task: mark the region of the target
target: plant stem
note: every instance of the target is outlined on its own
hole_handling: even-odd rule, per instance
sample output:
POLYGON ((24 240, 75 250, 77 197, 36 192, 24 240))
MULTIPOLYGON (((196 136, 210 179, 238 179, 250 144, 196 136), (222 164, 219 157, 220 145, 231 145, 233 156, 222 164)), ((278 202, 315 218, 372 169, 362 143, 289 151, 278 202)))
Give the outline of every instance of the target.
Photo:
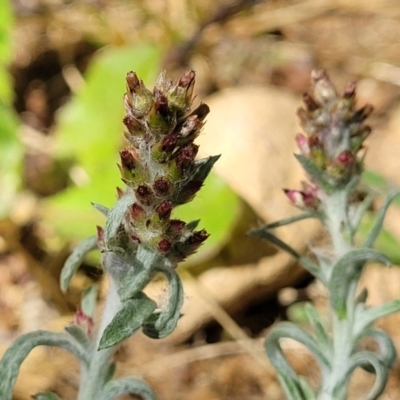
POLYGON ((106 380, 110 365, 110 359, 115 350, 116 346, 114 346, 98 351, 99 344, 105 329, 112 320, 120 308, 121 304, 117 290, 117 283, 111 278, 102 317, 96 337, 92 347, 92 354, 90 358, 90 364, 88 368, 81 373, 80 388, 77 400, 93 400, 97 398, 106 380))
MULTIPOLYGON (((353 350, 352 343, 354 324, 355 297, 357 286, 357 279, 350 286, 348 293, 346 295, 346 305, 347 311, 345 319, 340 319, 333 309, 331 310, 332 320, 333 360, 331 360, 331 370, 327 371, 326 375, 322 377, 322 386, 318 400, 345 400, 347 391, 347 382, 344 378, 346 374, 346 369, 353 350)), ((343 191, 338 191, 327 198, 325 205, 325 226, 329 232, 332 243, 332 262, 329 273, 331 273, 333 266, 339 258, 345 254, 350 250, 350 246, 346 240, 343 233, 347 219, 348 206, 347 205, 347 194, 343 191)))

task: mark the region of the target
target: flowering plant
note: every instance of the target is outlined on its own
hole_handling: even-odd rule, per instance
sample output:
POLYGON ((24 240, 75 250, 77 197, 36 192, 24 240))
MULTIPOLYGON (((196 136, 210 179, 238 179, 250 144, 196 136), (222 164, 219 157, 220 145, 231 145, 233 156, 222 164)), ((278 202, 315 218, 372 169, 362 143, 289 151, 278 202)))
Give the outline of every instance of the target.
POLYGON ((300 152, 296 157, 308 177, 308 181, 302 183, 302 190, 284 189, 286 195, 291 203, 303 211, 300 215, 268 225, 250 234, 271 241, 293 255, 303 267, 326 287, 330 298, 331 332, 324 325, 317 310, 309 303, 305 309, 312 329, 312 334, 290 322, 279 323, 271 331, 265 343, 266 352, 277 371, 287 398, 293 400, 345 400, 350 377, 358 366, 376 375, 375 383, 364 399, 376 399, 383 392, 388 376, 388 369, 392 366, 397 354, 389 335, 371 326, 377 319, 400 310, 400 300, 370 308, 366 306, 367 293, 365 289, 357 294, 357 286, 367 262, 372 261, 390 265, 389 258, 372 248, 381 229, 387 208, 398 193, 391 193, 378 213, 375 223, 361 247, 356 247, 355 238, 363 215, 370 205, 373 197, 369 195, 361 202, 357 201, 356 191, 363 171, 365 150, 363 144, 372 129, 363 123, 372 111, 372 107, 368 105, 356 110, 355 101, 356 88, 354 83, 348 84, 342 95, 338 95, 334 86, 324 71, 313 71, 311 92, 304 95, 305 108, 299 108, 298 115, 305 134, 296 135, 296 139, 300 152), (330 238, 330 245, 326 248, 312 248, 313 258, 302 256, 272 233, 271 229, 305 219, 316 218, 321 222, 330 238), (316 359, 321 371, 321 382, 315 393, 307 381, 297 375, 286 359, 280 345, 281 338, 291 338, 305 345, 316 359), (367 337, 373 339, 377 345, 377 351, 360 350, 360 341, 367 337))
MULTIPOLYGON (((127 129, 125 136, 129 144, 120 154, 119 167, 126 190, 117 189, 118 202, 110 209, 94 203, 95 208, 106 216, 105 228, 98 227, 96 236, 90 237, 77 246, 65 263, 60 278, 61 290, 66 291, 70 281, 88 252, 98 248, 102 255, 102 267, 109 277, 109 288, 100 323, 96 330, 93 322, 97 293, 96 287, 91 287, 85 291, 80 308, 76 314, 74 323, 66 327, 66 333, 40 331, 29 333, 18 338, 6 352, 0 363, 0 399, 11 400, 13 388, 22 362, 33 348, 40 345, 59 346, 69 351, 79 359, 81 366, 81 374, 78 400, 108 400, 123 394, 137 394, 146 399, 156 399, 155 393, 145 382, 131 377, 112 380, 115 368, 112 358, 119 343, 140 329, 150 338, 161 338, 170 334, 176 327, 183 301, 183 290, 181 281, 175 270, 178 263, 194 252, 208 237, 206 230, 196 230, 199 221, 185 222, 170 217, 174 207, 191 201, 204 182, 218 156, 195 160, 198 148, 194 141, 200 132, 209 109, 207 105, 201 104, 191 112, 195 75, 193 71, 188 71, 179 79, 171 81, 164 72, 160 74, 153 91, 149 91, 133 71, 127 74, 127 92, 124 97, 126 115, 123 121, 127 129), (164 274, 169 284, 168 302, 163 308, 159 308, 155 301, 144 293, 144 289, 158 273, 164 274)), ((53 393, 39 393, 36 398, 42 400, 51 400, 59 398, 53 393)))

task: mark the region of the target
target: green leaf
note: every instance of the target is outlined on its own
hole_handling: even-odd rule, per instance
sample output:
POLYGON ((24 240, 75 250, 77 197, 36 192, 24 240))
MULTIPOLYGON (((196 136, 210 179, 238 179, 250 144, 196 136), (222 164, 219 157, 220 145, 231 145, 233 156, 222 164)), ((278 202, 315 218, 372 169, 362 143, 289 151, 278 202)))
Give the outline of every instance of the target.
POLYGON ((111 322, 106 328, 100 341, 99 350, 105 349, 119 343, 130 336, 141 327, 143 323, 153 312, 156 308, 157 304, 143 293, 139 292, 135 297, 122 303, 122 308, 115 316, 111 322))
POLYGON ((66 332, 72 336, 82 347, 82 348, 89 349, 91 345, 90 341, 88 337, 84 331, 78 326, 74 324, 69 324, 71 325, 68 325, 64 328, 66 332))
MULTIPOLYGON (((125 195, 118 200, 116 205, 109 211, 108 216, 104 230, 104 238, 106 249, 109 251, 115 251, 118 244, 118 240, 117 235, 119 229, 122 223, 124 218, 128 211, 128 207, 134 203, 135 199, 132 192, 128 191, 125 195)), ((124 251, 121 249, 122 253, 124 251)))
POLYGON ((43 392, 35 395, 32 397, 36 400, 61 400, 61 398, 54 394, 49 392, 43 392))
POLYGON ((180 311, 182 307, 184 299, 184 293, 182 283, 180 278, 176 271, 167 266, 159 265, 156 270, 162 273, 167 277, 169 284, 169 296, 167 304, 164 310, 163 310, 158 314, 153 314, 152 318, 146 321, 143 327, 143 332, 148 336, 152 338, 162 338, 172 333, 176 326, 181 315, 180 311))
POLYGON ((293 339, 304 345, 313 355, 320 366, 321 370, 330 370, 330 363, 328 358, 321 350, 315 339, 307 332, 305 330, 294 324, 289 322, 281 322, 271 329, 265 343, 265 348, 269 359, 279 373, 291 379, 296 380, 298 379, 296 374, 286 359, 282 351, 279 341, 284 338, 288 338, 293 339))
POLYGON ((97 304, 98 286, 96 285, 90 285, 89 287, 84 290, 81 302, 81 308, 84 314, 90 317, 94 317, 94 316, 96 309, 97 304))
POLYGON ((227 243, 230 239, 240 214, 242 203, 240 198, 220 176, 211 171, 200 191, 191 202, 187 203, 176 208, 173 212, 173 217, 185 221, 191 221, 186 226, 187 229, 195 229, 199 222, 199 218, 201 218, 201 226, 205 228, 210 235, 195 254, 191 255, 185 262, 186 266, 195 264, 214 254, 227 243))
MULTIPOLYGON (((375 343, 378 347, 378 351, 374 350, 373 354, 376 354, 380 361, 389 369, 392 367, 396 359, 396 349, 391 339, 387 333, 374 328, 370 328, 363 331, 358 335, 354 339, 354 348, 358 344, 359 340, 367 337, 374 340, 375 343)), ((362 367, 368 371, 368 372, 373 373, 373 372, 370 368, 370 364, 368 363, 362 367)))
POLYGON ((369 326, 378 319, 400 311, 400 299, 397 299, 390 302, 377 306, 366 309, 361 310, 357 317, 356 321, 356 325, 354 329, 355 332, 362 332, 365 328, 369 326))
POLYGON ((359 352, 352 355, 350 361, 346 367, 346 371, 343 371, 343 378, 336 386, 333 391, 333 398, 344 398, 343 394, 346 393, 348 382, 354 370, 358 367, 362 367, 369 363, 376 376, 373 387, 363 399, 366 400, 376 400, 382 393, 386 385, 388 377, 388 372, 386 367, 384 366, 376 355, 368 352, 359 352))
MULTIPOLYGON (((157 265, 166 261, 162 257, 153 250, 140 245, 136 253, 132 258, 126 261, 129 262, 130 266, 128 273, 124 275, 123 279, 120 281, 120 285, 118 291, 121 301, 125 301, 132 298, 146 286, 154 276, 154 271, 157 265)), ((112 271, 113 266, 112 265, 106 269, 112 271)))
POLYGON ((258 237, 266 240, 285 251, 290 254, 295 258, 298 259, 300 258, 300 254, 295 251, 294 249, 284 242, 271 232, 262 228, 261 229, 249 231, 248 234, 250 236, 258 237))
POLYGON ((41 213, 46 223, 55 228, 58 233, 68 238, 81 238, 92 234, 94 225, 102 225, 102 216, 89 207, 91 202, 109 205, 115 204, 115 188, 120 182, 120 176, 116 164, 118 160, 118 151, 123 145, 123 127, 122 122, 124 111, 122 96, 126 89, 125 77, 127 72, 133 70, 146 82, 151 84, 155 79, 159 69, 160 49, 150 45, 145 44, 137 46, 108 47, 98 52, 92 60, 85 76, 85 84, 82 90, 65 106, 58 113, 57 129, 55 133, 56 141, 55 145, 57 159, 74 159, 81 176, 87 177, 78 182, 79 186, 71 187, 42 203, 41 213), (76 229, 76 221, 79 221, 79 230, 76 229))
POLYGON ((62 269, 60 276, 60 287, 63 292, 66 291, 73 276, 76 272, 80 266, 86 254, 93 250, 97 249, 97 238, 95 235, 84 240, 77 246, 75 248, 67 259, 62 269))
POLYGON ((337 261, 333 268, 331 276, 329 280, 329 291, 331 295, 331 305, 332 307, 341 319, 345 318, 347 312, 346 305, 347 297, 350 287, 358 277, 361 272, 362 268, 367 261, 375 261, 390 265, 390 260, 383 254, 375 250, 367 248, 358 248, 360 249, 351 250, 337 261))
POLYGON ((390 205, 394 200, 400 193, 400 192, 397 192, 390 194, 387 198, 385 202, 378 212, 378 214, 376 218, 376 221, 369 234, 365 242, 364 247, 372 247, 374 243, 382 229, 383 223, 387 210, 390 205))
POLYGON ((306 219, 311 218, 319 218, 319 214, 315 212, 305 212, 288 218, 271 223, 267 224, 261 228, 259 229, 264 230, 268 230, 287 225, 306 219))
POLYGON ((301 154, 294 154, 295 157, 309 176, 321 187, 328 193, 332 191, 332 188, 324 171, 320 170, 310 159, 301 154))
POLYGON ((116 380, 110 381, 106 384, 98 400, 112 400, 123 394, 127 394, 140 396, 145 400, 157 400, 157 396, 151 387, 143 380, 137 379, 131 377, 127 377, 116 380))
POLYGON ((47 346, 54 346, 63 348, 73 354, 87 367, 89 364, 88 356, 86 350, 81 346, 71 337, 64 333, 57 333, 38 330, 34 332, 28 333, 21 336, 6 350, 0 362, 0 400, 12 400, 13 389, 22 363, 33 348, 44 345, 47 346))
POLYGON ((310 303, 306 303, 305 307, 305 311, 309 322, 312 327, 314 333, 317 341, 319 343, 319 347, 323 350, 326 357, 330 360, 332 348, 332 343, 330 338, 325 329, 321 320, 320 316, 317 311, 310 303))

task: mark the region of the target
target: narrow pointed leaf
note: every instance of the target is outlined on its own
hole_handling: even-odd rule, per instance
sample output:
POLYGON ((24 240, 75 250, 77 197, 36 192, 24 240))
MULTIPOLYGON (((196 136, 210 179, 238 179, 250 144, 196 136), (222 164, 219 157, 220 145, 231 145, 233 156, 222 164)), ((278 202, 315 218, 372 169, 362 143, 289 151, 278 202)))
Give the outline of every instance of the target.
POLYGON ((63 292, 65 292, 69 285, 70 281, 80 266, 86 254, 93 250, 97 249, 97 236, 91 236, 80 243, 73 251, 67 259, 62 269, 60 276, 60 287, 63 292))
POLYGON ((354 370, 358 367, 361 367, 369 364, 374 372, 375 376, 375 381, 373 386, 371 389, 363 399, 366 400, 376 400, 382 393, 386 385, 388 377, 388 373, 387 368, 383 365, 379 359, 375 354, 367 352, 358 352, 353 355, 350 360, 346 373, 345 372, 343 380, 338 383, 334 390, 334 396, 337 395, 337 396, 333 398, 342 398, 337 394, 343 392, 343 388, 347 388, 349 379, 354 370))
POLYGON ((100 341, 99 350, 101 350, 115 345, 119 343, 123 340, 129 337, 142 326, 143 322, 151 315, 158 305, 143 293, 139 292, 133 299, 124 302, 120 311, 115 316, 111 322, 106 328, 100 341))
POLYGON ((91 203, 93 207, 97 210, 102 214, 107 217, 109 213, 110 209, 100 204, 95 203, 91 203))
POLYGON ((306 219, 311 218, 319 218, 319 214, 316 212, 305 212, 300 214, 271 223, 267 224, 261 228, 259 229, 264 230, 268 230, 287 225, 306 219))
POLYGON ((131 377, 127 377, 116 380, 110 381, 106 384, 102 392, 101 396, 99 400, 112 400, 124 394, 135 395, 139 396, 145 400, 157 400, 157 396, 153 390, 145 381, 131 377))
POLYGON ((266 240, 285 251, 290 254, 295 258, 298 259, 300 258, 300 254, 295 251, 295 250, 272 233, 270 231, 262 229, 258 229, 260 230, 254 230, 249 232, 248 235, 251 236, 258 237, 266 240))
POLYGON ((389 195, 386 200, 382 207, 380 209, 377 216, 375 224, 371 230, 365 242, 364 247, 372 247, 380 232, 382 228, 384 219, 388 208, 390 205, 400 193, 400 192, 396 192, 389 195))
POLYGON ((84 314, 93 318, 95 313, 97 304, 98 286, 96 285, 90 285, 83 293, 83 294, 81 302, 81 308, 84 314))
POLYGON ((301 154, 294 154, 295 157, 309 176, 320 186, 326 191, 329 192, 333 189, 329 182, 325 173, 321 170, 309 159, 301 154))
POLYGON ((88 356, 85 350, 71 337, 64 333, 58 333, 43 331, 35 331, 21 336, 6 350, 0 362, 0 400, 12 400, 13 389, 22 363, 28 355, 32 349, 38 346, 53 346, 60 347, 74 354, 84 365, 88 366, 88 356))
POLYGON ((280 374, 278 374, 279 381, 282 388, 285 394, 287 399, 294 400, 308 400, 308 398, 303 395, 301 386, 298 376, 294 379, 288 376, 280 374))
POLYGON ((166 266, 157 267, 157 271, 162 273, 167 277, 169 285, 169 296, 167 304, 163 310, 155 317, 146 321, 143 328, 143 332, 148 336, 152 338, 163 338, 170 334, 175 329, 181 314, 180 312, 183 304, 184 296, 183 288, 181 280, 176 271, 166 266))
POLYGON ((114 207, 109 211, 107 221, 104 230, 104 238, 107 248, 112 252, 117 243, 117 234, 119 229, 128 210, 128 207, 134 204, 135 198, 132 192, 126 192, 124 196, 120 198, 114 207))
POLYGON ((331 294, 331 306, 342 320, 346 315, 346 301, 348 292, 350 287, 358 277, 361 272, 363 265, 368 261, 376 261, 390 266, 390 260, 384 255, 376 250, 365 248, 361 248, 350 251, 341 258, 338 261, 333 268, 332 275, 329 284, 329 290, 331 294))
POLYGON ((82 348, 89 349, 91 345, 91 343, 88 337, 84 331, 78 326, 73 324, 69 324, 71 325, 68 325, 64 328, 66 332, 72 336, 82 347, 82 348))
POLYGON ((397 299, 390 302, 377 306, 363 310, 359 314, 357 319, 355 331, 360 332, 370 325, 378 319, 382 318, 391 314, 396 313, 400 311, 400 299, 397 299))
POLYGON ((286 338, 294 339, 309 349, 322 369, 330 369, 330 365, 329 360, 326 355, 322 352, 314 338, 307 332, 305 330, 294 324, 289 322, 282 322, 271 330, 265 342, 265 349, 270 360, 279 373, 291 379, 297 379, 297 375, 287 361, 284 355, 279 342, 281 339, 286 338))
MULTIPOLYGON (((396 359, 396 349, 394 345, 392 340, 387 333, 374 328, 369 328, 371 329, 364 330, 360 335, 356 337, 354 341, 355 346, 359 340, 367 337, 373 339, 378 347, 378 350, 373 352, 386 367, 389 370, 392 366, 396 359)), ((372 373, 372 371, 368 362, 363 368, 372 373)))
POLYGON ((36 400, 61 400, 61 398, 54 394, 49 392, 42 392, 44 393, 39 393, 33 396, 33 399, 36 400))
POLYGON ((326 357, 329 358, 331 357, 332 345, 331 341, 323 325, 320 317, 317 311, 311 304, 307 303, 305 306, 305 311, 310 324, 312 326, 316 339, 319 344, 319 347, 323 350, 326 357))

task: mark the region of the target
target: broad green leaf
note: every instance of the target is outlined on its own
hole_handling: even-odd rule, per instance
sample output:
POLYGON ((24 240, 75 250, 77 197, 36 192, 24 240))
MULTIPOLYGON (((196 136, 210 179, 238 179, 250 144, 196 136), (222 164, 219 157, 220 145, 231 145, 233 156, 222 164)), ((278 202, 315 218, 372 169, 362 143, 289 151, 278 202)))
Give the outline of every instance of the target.
POLYGON ((157 400, 157 396, 153 390, 145 381, 130 377, 125 378, 121 378, 117 380, 109 381, 105 386, 98 400, 111 400, 115 399, 119 396, 125 394, 136 395, 140 396, 144 400, 157 400))
POLYGON ((43 331, 35 331, 21 336, 6 350, 0 362, 0 400, 11 400, 14 386, 22 363, 31 351, 38 346, 54 346, 62 348, 72 353, 87 367, 89 362, 87 353, 85 349, 71 337, 65 333, 58 333, 43 331))
POLYGON ((93 234, 95 226, 104 224, 104 218, 90 206, 91 202, 103 204, 108 207, 114 205, 116 200, 115 186, 121 185, 119 172, 116 164, 118 160, 118 152, 123 146, 123 129, 122 119, 125 112, 122 101, 122 96, 125 92, 125 77, 127 72, 134 70, 149 86, 153 84, 159 69, 160 49, 149 45, 108 47, 98 52, 85 75, 85 85, 79 94, 73 97, 69 103, 60 110, 57 122, 55 150, 57 159, 74 159, 77 171, 84 177, 77 186, 70 187, 42 204, 41 213, 44 221, 54 227, 58 233, 68 238, 80 238, 93 234))
POLYGON ((121 309, 115 316, 111 322, 106 328, 100 341, 99 350, 101 350, 115 345, 119 343, 123 340, 129 337, 142 326, 143 322, 151 315, 158 305, 143 293, 139 292, 135 297, 122 303, 121 309))
POLYGON ((80 266, 86 254, 93 250, 97 248, 97 236, 92 236, 85 239, 77 246, 75 248, 67 259, 62 269, 60 276, 60 287, 62 291, 66 291, 73 276, 76 272, 80 266))

